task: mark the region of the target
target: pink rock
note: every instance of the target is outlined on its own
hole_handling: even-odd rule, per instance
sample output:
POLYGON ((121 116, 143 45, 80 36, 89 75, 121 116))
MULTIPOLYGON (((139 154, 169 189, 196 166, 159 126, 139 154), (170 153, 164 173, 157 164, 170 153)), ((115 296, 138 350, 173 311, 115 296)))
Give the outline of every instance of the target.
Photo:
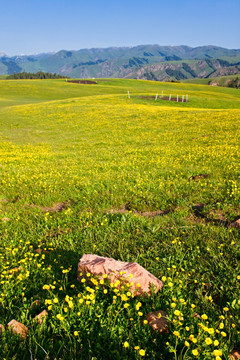
POLYGON ((9 221, 11 221, 11 219, 7 217, 6 217, 2 218, 3 223, 4 222, 9 221))
POLYGON ((39 324, 43 324, 42 323, 44 319, 48 314, 49 313, 45 310, 44 310, 39 314, 35 317, 35 318, 39 324))
POLYGON ((155 293, 163 287, 163 283, 153 275, 137 263, 134 263, 118 261, 112 258, 103 257, 91 254, 84 254, 78 264, 78 280, 86 276, 86 273, 90 273, 97 276, 101 277, 106 274, 113 281, 123 279, 124 282, 128 282, 132 285, 129 289, 134 295, 138 295, 146 293, 150 296, 151 290, 151 286, 153 285, 155 293))
POLYGON ((22 339, 25 339, 27 337, 28 329, 24 324, 20 323, 13 319, 8 323, 8 327, 10 327, 13 333, 16 334, 20 335, 22 339))

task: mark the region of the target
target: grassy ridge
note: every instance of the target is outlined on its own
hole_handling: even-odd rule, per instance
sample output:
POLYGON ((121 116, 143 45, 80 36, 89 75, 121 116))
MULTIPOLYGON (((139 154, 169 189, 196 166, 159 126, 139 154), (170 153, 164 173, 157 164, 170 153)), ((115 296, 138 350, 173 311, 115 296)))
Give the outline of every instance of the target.
POLYGON ((234 79, 238 78, 238 75, 234 74, 236 75, 230 75, 226 76, 216 77, 205 79, 190 79, 184 80, 185 83, 198 84, 207 85, 210 83, 215 83, 215 86, 224 86, 228 87, 231 80, 236 80, 234 79))
MULTIPOLYGON (((180 96, 188 94, 191 99, 190 104, 184 104, 185 107, 216 108, 239 108, 240 101, 238 92, 233 89, 209 88, 209 86, 200 86, 197 84, 173 83, 166 83, 140 80, 136 81, 132 80, 99 79, 97 85, 85 85, 69 83, 64 80, 23 80, 19 81, 15 80, 4 81, 0 83, 1 87, 1 92, 0 103, 1 107, 6 106, 37 103, 39 102, 69 99, 74 98, 99 95, 126 94, 129 89, 130 95, 139 94, 156 95, 157 92, 160 96, 162 91, 164 91, 164 96, 171 94, 174 96, 178 95, 180 96)), ((166 105, 166 103, 157 102, 159 106, 166 105)), ((167 104, 169 106, 175 106, 176 104, 172 102, 167 104)), ((143 104, 147 102, 143 101, 143 104)))
POLYGON ((228 226, 239 214, 240 191, 238 162, 240 101, 238 90, 185 84, 172 84, 127 80, 108 80, 95 85, 70 84, 63 81, 2 81, 0 85, 1 117, 0 129, 1 135, 0 154, 1 188, 0 199, 1 219, 0 228, 2 240, 0 246, 1 265, 0 323, 6 325, 13 317, 30 328, 28 339, 23 341, 5 331, 0 348, 6 359, 29 358, 29 348, 36 359, 90 358, 95 359, 136 359, 144 357, 151 359, 191 359, 197 356, 201 359, 217 358, 228 359, 228 353, 239 344, 240 319, 239 288, 240 279, 239 266, 240 250, 238 230, 228 226), (88 285, 76 282, 77 261, 85 253, 95 253, 125 261, 136 261, 165 282, 164 290, 156 296, 140 299, 132 299, 125 288, 121 295, 107 284, 104 291, 94 280, 88 285), (169 335, 152 334, 149 325, 142 323, 148 313, 156 309, 168 312, 170 331, 169 335), (189 95, 190 103, 180 103, 140 98, 140 95, 154 95, 162 90, 167 94, 189 95), (149 218, 138 215, 142 211, 160 210, 170 210, 165 216, 149 218), (49 314, 42 326, 37 326, 32 317, 45 308, 49 314), (130 210, 123 214, 107 213, 112 209, 117 210, 126 204, 130 210), (43 302, 34 313, 30 308, 32 303, 39 299, 43 302), (56 213, 53 206, 57 203, 64 205, 62 211, 56 213), (20 266, 21 270, 15 277, 9 270, 20 266), (37 247, 50 252, 36 255, 37 247), (206 178, 192 178, 200 174, 208 174, 206 178), (128 89, 132 98, 126 98, 128 89), (193 313, 199 314, 202 318, 194 317, 193 313))

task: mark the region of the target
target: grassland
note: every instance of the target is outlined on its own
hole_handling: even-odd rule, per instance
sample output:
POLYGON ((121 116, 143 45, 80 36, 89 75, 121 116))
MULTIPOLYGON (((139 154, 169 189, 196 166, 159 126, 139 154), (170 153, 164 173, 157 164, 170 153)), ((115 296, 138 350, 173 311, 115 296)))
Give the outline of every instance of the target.
POLYGON ((1 234, 0 251, 1 286, 0 291, 0 323, 7 327, 8 321, 15 319, 28 327, 28 337, 24 340, 7 330, 3 332, 0 341, 0 351, 2 359, 188 359, 229 359, 229 353, 240 345, 240 254, 239 231, 229 225, 240 215, 239 154, 240 132, 240 98, 238 90, 190 84, 148 82, 144 81, 107 79, 95 85, 79 85, 60 80, 0 80, 0 185, 0 230, 1 234), (136 261, 165 282, 163 290, 148 298, 134 298, 124 288, 121 295, 115 287, 107 284, 100 286, 98 280, 92 278, 86 283, 76 282, 78 261, 84 253, 93 253, 126 261, 136 261), (169 316, 169 334, 152 333, 145 316, 153 310, 165 310, 169 316), (164 90, 164 95, 180 96, 188 94, 189 102, 181 103, 146 98, 164 90), (164 216, 148 217, 141 216, 141 211, 169 210, 164 216), (49 314, 39 326, 33 317, 45 309, 49 314), (127 204, 126 213, 117 212, 127 204), (57 212, 56 204, 63 208, 57 212), (131 98, 126 97, 129 89, 131 98))

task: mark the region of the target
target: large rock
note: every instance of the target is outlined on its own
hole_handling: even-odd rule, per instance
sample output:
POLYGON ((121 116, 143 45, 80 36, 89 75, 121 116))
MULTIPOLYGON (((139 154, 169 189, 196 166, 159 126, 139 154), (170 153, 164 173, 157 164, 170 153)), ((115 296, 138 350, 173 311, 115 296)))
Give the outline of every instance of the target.
POLYGON ((233 349, 230 355, 230 359, 232 360, 236 360, 240 359, 240 351, 235 349, 234 351, 233 349))
POLYGON ((21 323, 20 323, 13 319, 14 320, 12 320, 8 323, 8 327, 10 327, 13 333, 16 334, 20 335, 22 339, 25 339, 27 337, 28 329, 26 326, 21 323))
POLYGON ((165 311, 161 310, 157 311, 155 311, 148 314, 147 317, 148 322, 151 327, 152 327, 153 331, 155 331, 165 334, 169 332, 169 328, 167 318, 167 314, 165 311))
POLYGON ((78 278, 79 282, 85 276, 87 272, 100 277, 101 279, 103 275, 107 274, 109 279, 113 282, 121 279, 125 282, 129 282, 131 286, 129 290, 135 295, 138 295, 146 293, 150 296, 151 290, 151 286, 154 286, 155 293, 163 287, 163 282, 158 279, 153 275, 137 263, 126 262, 118 261, 112 258, 103 257, 91 254, 86 254, 82 256, 78 265, 78 278))

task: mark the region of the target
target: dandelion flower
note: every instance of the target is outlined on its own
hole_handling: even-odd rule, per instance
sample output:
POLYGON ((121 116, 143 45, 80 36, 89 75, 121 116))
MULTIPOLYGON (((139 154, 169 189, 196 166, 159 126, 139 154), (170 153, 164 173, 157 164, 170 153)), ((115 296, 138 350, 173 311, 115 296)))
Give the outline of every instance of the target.
POLYGON ((197 349, 193 349, 195 350, 192 350, 192 354, 195 356, 198 356, 199 353, 197 349))
POLYGON ((180 333, 178 331, 174 331, 173 333, 176 337, 180 337, 180 333))
POLYGON ((145 350, 141 349, 139 351, 139 355, 141 356, 145 356, 145 352, 146 354, 145 350))
POLYGON ((205 339, 205 343, 208 345, 211 345, 212 343, 212 339, 208 337, 208 338, 205 339))
POLYGON ((217 350, 217 349, 213 351, 214 355, 217 356, 222 356, 222 351, 221 350, 217 350))
POLYGON ((179 310, 175 310, 174 313, 175 316, 180 316, 180 314, 181 314, 179 310))

